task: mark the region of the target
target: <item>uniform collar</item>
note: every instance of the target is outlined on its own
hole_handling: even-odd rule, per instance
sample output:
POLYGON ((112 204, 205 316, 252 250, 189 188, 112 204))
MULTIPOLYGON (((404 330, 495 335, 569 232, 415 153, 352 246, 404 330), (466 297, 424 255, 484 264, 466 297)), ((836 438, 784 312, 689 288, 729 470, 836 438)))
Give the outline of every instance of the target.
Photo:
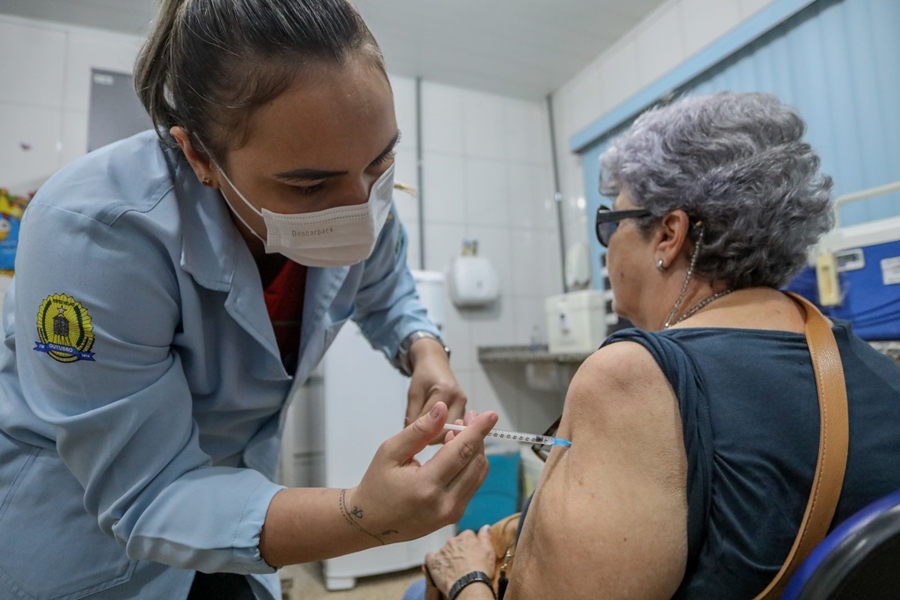
MULTIPOLYGON (((167 150, 174 173, 176 195, 182 222, 182 249, 180 265, 200 285, 209 289, 228 293, 226 307, 241 325, 273 354, 279 356, 265 305, 258 273, 251 254, 233 221, 227 205, 217 190, 203 186, 187 163, 177 151, 167 150)), ((326 315, 344 283, 352 267, 310 268, 308 273, 301 330, 300 357, 309 354, 324 328, 328 326, 326 315)), ((302 365, 297 369, 311 370, 312 365, 302 365)))
POLYGON ((182 249, 180 265, 199 285, 208 289, 226 293, 225 309, 269 354, 273 369, 288 377, 281 366, 280 356, 265 303, 257 268, 250 252, 232 220, 227 206, 217 190, 202 185, 189 165, 175 150, 169 150, 169 156, 173 158, 176 198, 181 216, 182 249))
POLYGON ((227 207, 217 190, 203 186, 187 163, 182 159, 175 158, 175 189, 182 221, 182 242, 181 265, 201 286, 214 290, 228 292, 233 285, 239 250, 249 252, 232 220, 227 207))

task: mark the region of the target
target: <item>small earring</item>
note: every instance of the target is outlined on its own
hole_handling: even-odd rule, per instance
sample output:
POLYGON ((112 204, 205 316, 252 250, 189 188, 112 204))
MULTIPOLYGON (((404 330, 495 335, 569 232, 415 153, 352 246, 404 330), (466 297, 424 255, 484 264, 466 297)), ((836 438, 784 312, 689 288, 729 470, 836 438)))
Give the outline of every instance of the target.
POLYGON ((656 268, 661 272, 666 270, 663 259, 659 259, 656 264, 656 268))
POLYGON ((202 184, 207 187, 211 187, 212 185, 212 180, 208 177, 204 177, 201 181, 202 184))

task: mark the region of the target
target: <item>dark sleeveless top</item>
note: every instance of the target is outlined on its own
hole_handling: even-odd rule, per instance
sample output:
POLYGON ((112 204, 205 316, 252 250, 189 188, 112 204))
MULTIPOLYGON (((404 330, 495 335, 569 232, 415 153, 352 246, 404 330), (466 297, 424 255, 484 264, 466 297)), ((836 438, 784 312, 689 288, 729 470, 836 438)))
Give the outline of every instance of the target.
MULTIPOLYGON (((777 574, 792 545, 806 507, 818 453, 819 410, 813 370, 804 335, 762 330, 695 328, 650 333, 635 329, 616 332, 603 345, 632 341, 649 350, 671 384, 679 401, 688 463, 688 563, 685 577, 675 599, 751 599, 777 574)), ((846 476, 834 526, 878 498, 900 488, 900 367, 851 333, 850 323, 837 322, 833 328, 843 363, 848 392, 850 441, 846 476)))

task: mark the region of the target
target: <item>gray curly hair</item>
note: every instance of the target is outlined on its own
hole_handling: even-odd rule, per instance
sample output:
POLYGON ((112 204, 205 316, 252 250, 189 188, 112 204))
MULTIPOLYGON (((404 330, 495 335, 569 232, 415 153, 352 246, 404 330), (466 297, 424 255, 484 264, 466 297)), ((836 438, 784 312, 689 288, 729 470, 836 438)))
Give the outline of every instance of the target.
POLYGON ((636 205, 652 211, 652 216, 639 220, 640 230, 647 236, 661 217, 679 208, 704 224, 704 242, 696 261, 695 272, 712 280, 723 280, 736 289, 760 286, 780 288, 803 268, 809 248, 834 225, 831 192, 833 179, 819 172, 820 159, 802 139, 807 126, 796 111, 769 94, 722 92, 713 95, 690 97, 665 107, 651 109, 640 116, 626 133, 614 140, 601 157, 600 193, 614 198, 623 188, 636 205))

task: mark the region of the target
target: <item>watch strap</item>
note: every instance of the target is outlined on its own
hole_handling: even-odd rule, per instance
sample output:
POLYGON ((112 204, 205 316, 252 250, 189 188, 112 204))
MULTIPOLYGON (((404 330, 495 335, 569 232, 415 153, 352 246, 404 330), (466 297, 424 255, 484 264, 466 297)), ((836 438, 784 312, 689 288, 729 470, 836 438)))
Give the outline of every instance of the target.
POLYGON ((413 344, 420 339, 426 338, 433 339, 442 345, 449 358, 450 354, 450 350, 439 337, 428 331, 420 330, 412 333, 405 337, 401 343, 397 353, 396 362, 397 366, 402 373, 407 376, 412 376, 412 366, 410 362, 409 353, 413 344))
POLYGON ((448 600, 455 600, 464 588, 473 583, 480 582, 484 583, 490 588, 492 596, 494 596, 493 584, 492 577, 481 571, 473 571, 468 573, 457 580, 450 589, 448 596, 448 600))

